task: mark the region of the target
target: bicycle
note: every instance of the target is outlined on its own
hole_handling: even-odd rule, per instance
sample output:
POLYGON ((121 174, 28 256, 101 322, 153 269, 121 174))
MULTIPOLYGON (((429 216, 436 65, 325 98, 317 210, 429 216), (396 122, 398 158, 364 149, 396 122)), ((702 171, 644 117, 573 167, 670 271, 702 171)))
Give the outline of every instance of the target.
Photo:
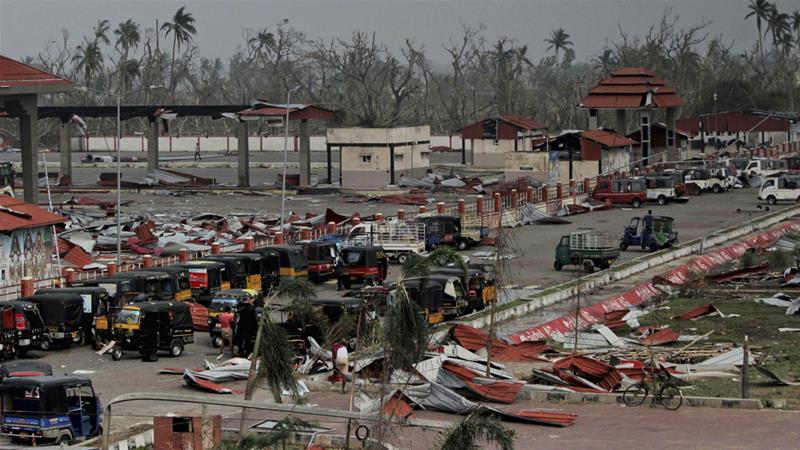
MULTIPOLYGON (((668 410, 675 411, 682 405, 683 397, 682 393, 666 370, 662 368, 657 371, 651 371, 650 376, 651 383, 648 383, 645 379, 628 387, 623 393, 623 403, 627 406, 633 407, 642 405, 648 396, 650 391, 648 384, 652 384, 653 390, 655 393, 652 400, 653 404, 660 404, 668 410)), ((647 372, 644 377, 647 378, 647 372)))

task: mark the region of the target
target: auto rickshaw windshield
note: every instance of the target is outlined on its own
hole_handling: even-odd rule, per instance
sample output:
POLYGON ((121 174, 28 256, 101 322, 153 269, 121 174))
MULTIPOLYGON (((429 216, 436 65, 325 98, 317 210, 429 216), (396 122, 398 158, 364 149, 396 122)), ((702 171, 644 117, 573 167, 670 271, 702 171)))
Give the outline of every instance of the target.
POLYGON ((239 301, 238 299, 229 297, 227 298, 215 298, 211 300, 210 310, 214 312, 220 312, 224 311, 226 307, 230 307, 232 310, 235 309, 239 301))
POLYGON ((115 322, 123 324, 132 324, 134 325, 139 323, 141 315, 141 311, 134 309, 127 309, 123 308, 116 313, 116 318, 115 322))
POLYGON ((3 390, 3 413, 7 414, 10 413, 18 414, 33 413, 44 410, 42 403, 42 391, 37 385, 36 387, 8 387, 3 390))

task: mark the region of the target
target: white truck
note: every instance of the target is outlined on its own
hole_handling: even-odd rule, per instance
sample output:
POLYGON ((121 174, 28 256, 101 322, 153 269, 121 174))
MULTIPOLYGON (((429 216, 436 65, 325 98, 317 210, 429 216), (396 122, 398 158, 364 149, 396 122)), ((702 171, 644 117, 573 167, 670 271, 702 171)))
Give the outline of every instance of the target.
POLYGON ((425 224, 412 221, 389 221, 379 222, 364 222, 352 227, 343 243, 348 246, 378 246, 382 247, 386 255, 392 260, 401 264, 405 263, 410 255, 424 253, 426 249, 425 240, 425 224))
POLYGON ((664 205, 676 199, 677 197, 676 191, 674 185, 674 180, 672 177, 664 176, 650 176, 645 177, 646 185, 646 190, 647 200, 656 202, 660 205, 664 205))
POLYGON ((694 184, 698 186, 701 191, 711 191, 715 193, 719 193, 729 189, 734 186, 726 171, 722 169, 718 169, 717 174, 713 175, 707 168, 696 168, 684 171, 686 184, 694 184))
POLYGON ((757 176, 763 178, 769 177, 787 171, 787 161, 780 159, 755 158, 750 160, 743 171, 746 176, 751 178, 757 176))
POLYGON ((765 201, 772 206, 779 201, 795 201, 800 202, 800 175, 788 176, 784 176, 768 178, 762 183, 759 189, 758 199, 765 201))

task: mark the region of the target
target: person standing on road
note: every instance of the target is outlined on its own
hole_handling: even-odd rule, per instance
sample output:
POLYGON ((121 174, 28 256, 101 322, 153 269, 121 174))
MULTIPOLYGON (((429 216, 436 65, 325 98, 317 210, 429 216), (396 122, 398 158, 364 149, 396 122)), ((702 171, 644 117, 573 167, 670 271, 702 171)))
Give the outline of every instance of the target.
POLYGON ((641 243, 643 249, 647 247, 649 239, 653 229, 653 221, 652 210, 648 210, 647 214, 643 217, 643 230, 641 243))
POLYGON ((221 329, 222 344, 220 347, 220 356, 223 356, 226 345, 230 346, 231 357, 235 356, 234 349, 234 338, 233 334, 234 316, 230 306, 226 306, 224 312, 219 317, 219 322, 221 329))
POLYGON ((198 140, 195 146, 194 161, 198 161, 202 159, 201 157, 200 148, 200 144, 199 140, 198 140))
POLYGON ((344 263, 341 257, 337 255, 335 265, 335 275, 337 279, 337 291, 342 291, 345 287, 345 281, 347 277, 346 270, 344 263))
POLYGON ((341 378, 341 393, 345 393, 346 385, 349 374, 349 354, 346 346, 337 342, 334 342, 331 349, 332 354, 332 358, 334 362, 334 377, 333 382, 338 381, 334 378, 341 378))
POLYGON ((258 320, 255 305, 249 301, 240 303, 239 308, 238 319, 236 322, 236 328, 234 334, 236 338, 239 355, 245 357, 249 356, 253 351, 258 325, 258 320))

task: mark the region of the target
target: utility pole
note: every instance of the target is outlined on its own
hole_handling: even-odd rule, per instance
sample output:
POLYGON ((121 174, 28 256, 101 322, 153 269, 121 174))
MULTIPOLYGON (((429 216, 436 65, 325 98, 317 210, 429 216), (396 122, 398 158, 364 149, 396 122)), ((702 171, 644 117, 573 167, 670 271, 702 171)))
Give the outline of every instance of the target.
POLYGON ((741 395, 743 399, 747 399, 749 396, 749 342, 748 337, 746 334, 744 338, 743 353, 742 378, 741 395))

